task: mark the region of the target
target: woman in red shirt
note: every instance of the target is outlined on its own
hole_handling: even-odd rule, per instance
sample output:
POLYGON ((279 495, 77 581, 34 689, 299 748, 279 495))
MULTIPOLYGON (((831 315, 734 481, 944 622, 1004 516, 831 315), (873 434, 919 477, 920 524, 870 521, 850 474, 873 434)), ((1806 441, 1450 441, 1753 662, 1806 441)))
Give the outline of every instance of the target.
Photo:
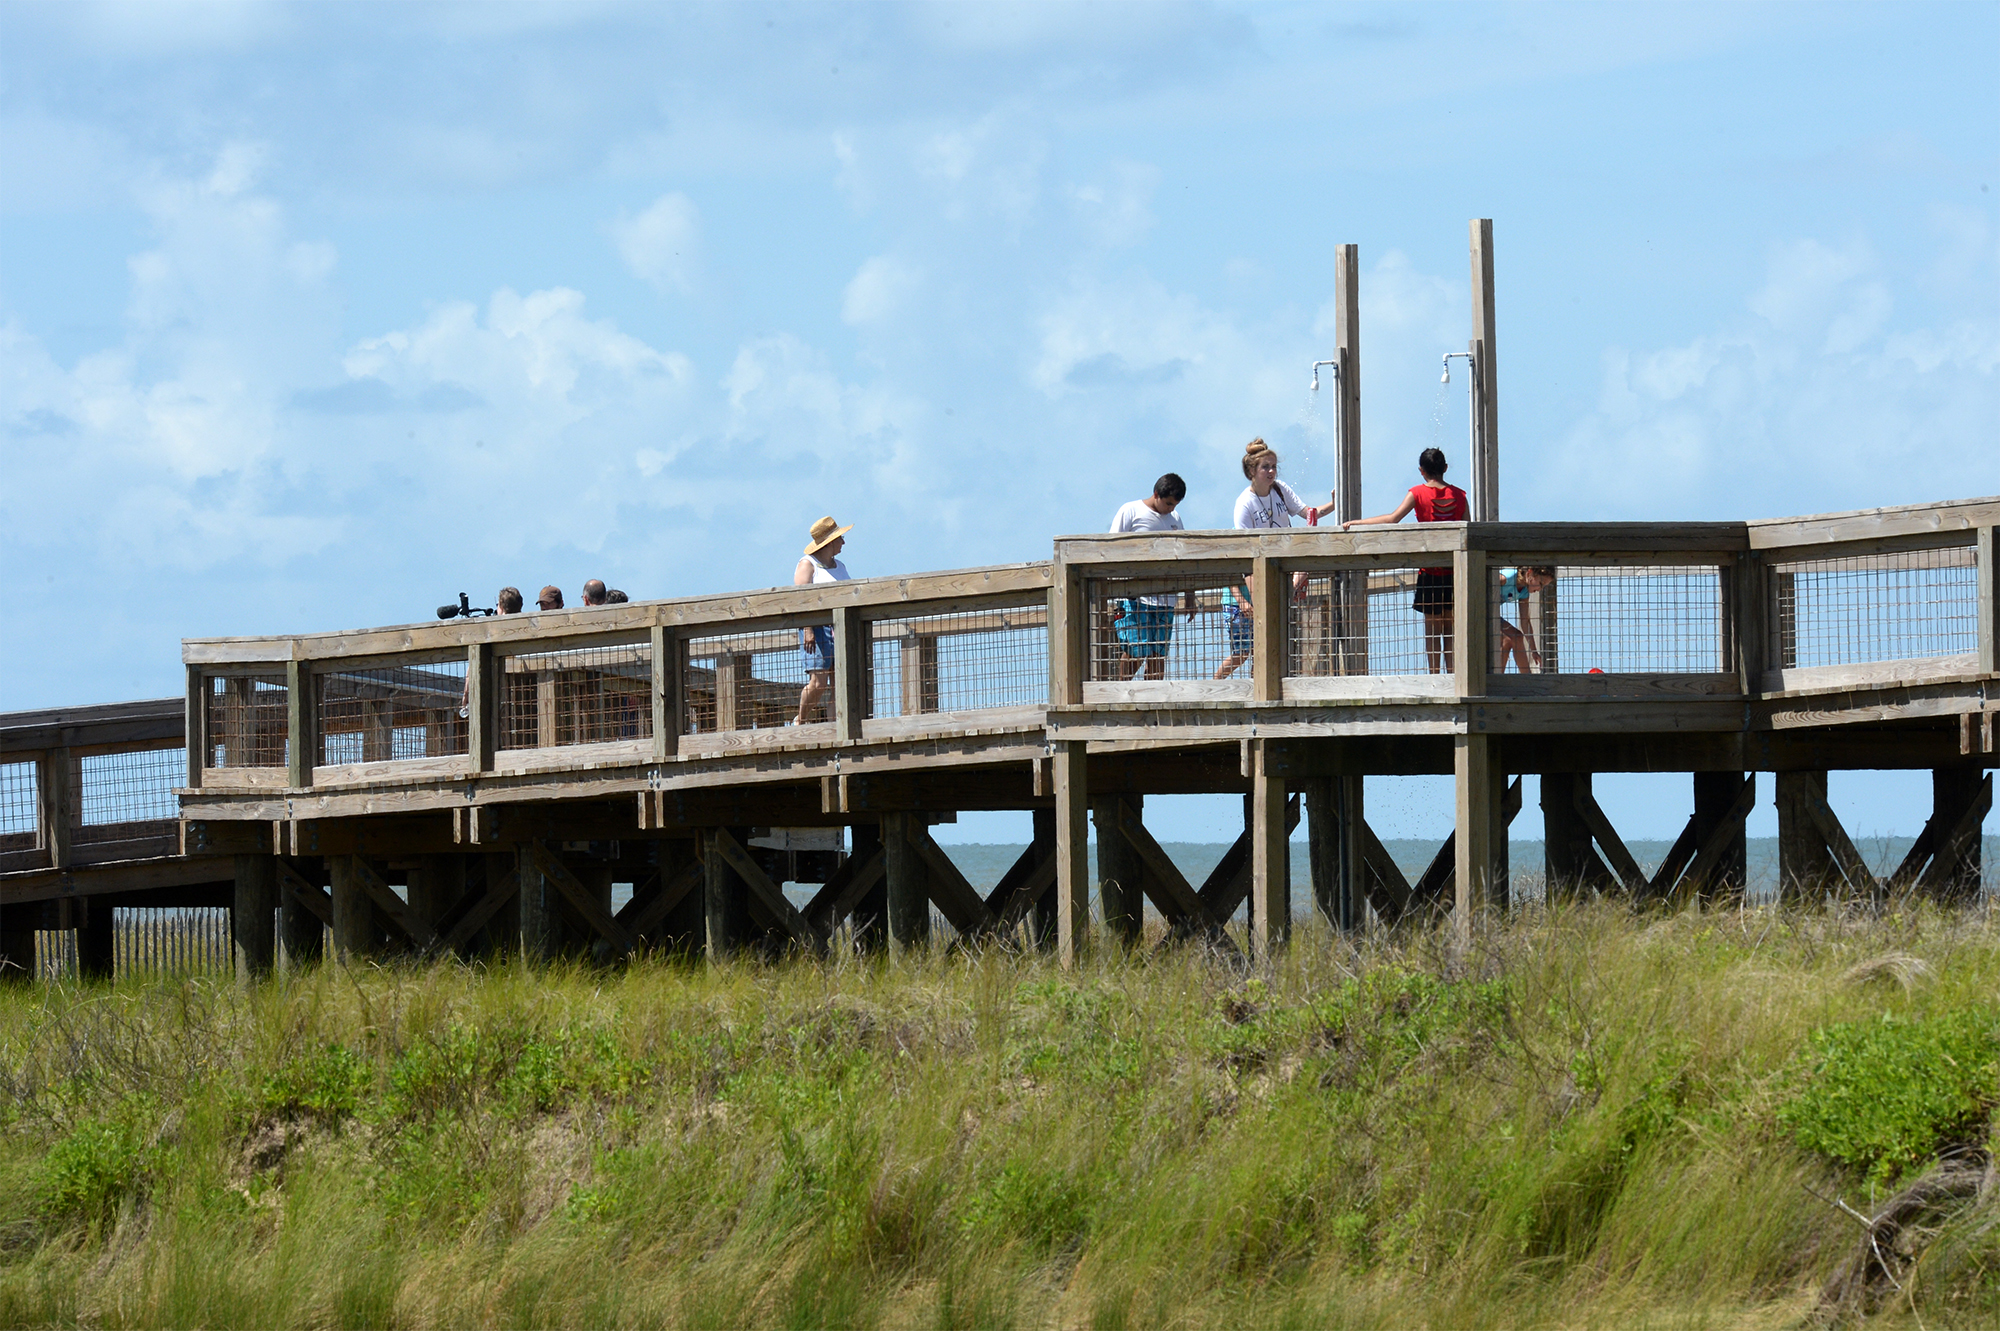
MULTIPOLYGON (((1353 526, 1394 524, 1415 510, 1419 522, 1454 522, 1470 520, 1470 500, 1463 490, 1442 480, 1448 465, 1442 450, 1430 447, 1421 453, 1418 463, 1423 482, 1411 488, 1394 512, 1344 523, 1343 530, 1353 526)), ((1453 671, 1453 576, 1450 567, 1419 569, 1413 607, 1424 616, 1426 653, 1431 674, 1453 671)))

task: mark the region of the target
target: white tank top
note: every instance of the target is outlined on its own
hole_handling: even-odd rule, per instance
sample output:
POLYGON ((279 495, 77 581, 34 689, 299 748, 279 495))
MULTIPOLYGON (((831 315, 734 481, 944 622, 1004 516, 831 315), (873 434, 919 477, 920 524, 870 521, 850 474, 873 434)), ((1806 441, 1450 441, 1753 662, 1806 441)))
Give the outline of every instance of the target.
POLYGON ((836 582, 850 579, 850 575, 844 564, 837 557, 830 568, 820 562, 816 556, 808 556, 812 571, 812 579, 815 584, 836 582))

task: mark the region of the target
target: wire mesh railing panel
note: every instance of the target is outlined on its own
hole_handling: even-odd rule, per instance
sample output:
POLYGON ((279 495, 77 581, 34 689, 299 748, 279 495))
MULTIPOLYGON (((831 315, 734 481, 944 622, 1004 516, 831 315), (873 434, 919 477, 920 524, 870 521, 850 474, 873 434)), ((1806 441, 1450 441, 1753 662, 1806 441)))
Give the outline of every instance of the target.
POLYGON ((78 759, 77 782, 80 825, 71 831, 74 843, 97 843, 163 835, 174 830, 180 809, 173 790, 186 780, 186 752, 184 747, 108 754, 87 754, 78 759))
POLYGON ((1821 559, 1793 560, 1768 564, 1771 640, 1767 659, 1774 668, 1808 668, 1968 654, 1977 651, 1977 548, 1960 547, 1821 559))
POLYGON ((1717 565, 1522 565, 1488 567, 1489 667, 1499 673, 1716 674, 1730 670, 1723 573, 1717 565))
POLYGON ((690 639, 686 643, 682 680, 684 734, 777 728, 794 721, 805 701, 808 724, 834 720, 834 653, 831 625, 813 628, 772 630, 690 639))
POLYGON ((31 845, 39 826, 38 805, 37 764, 33 761, 0 763, 0 838, 29 837, 31 845))
POLYGON ((1306 573, 1292 576, 1287 631, 1287 674, 1298 678, 1349 675, 1404 676, 1443 672, 1449 628, 1435 619, 1440 612, 1448 616, 1452 607, 1450 578, 1420 578, 1419 570, 1413 568, 1306 573), (1431 627, 1440 630, 1427 635, 1426 608, 1432 616, 1431 627))
POLYGON ((1049 675, 1047 610, 1044 606, 919 616, 873 622, 869 688, 870 716, 881 718, 1047 704, 1049 675))
POLYGON ((115 909, 113 915, 113 975, 169 975, 218 970, 234 967, 230 933, 230 910, 226 907, 145 907, 115 909))
POLYGON ((504 656, 498 746, 504 749, 546 748, 652 738, 652 650, 649 641, 504 656))
POLYGON ((469 724, 466 712, 466 660, 460 659, 418 665, 355 669, 326 669, 316 675, 321 764, 331 765, 466 755, 469 751, 469 724))
POLYGON ((206 725, 208 745, 203 766, 212 769, 285 767, 288 763, 288 688, 284 674, 219 674, 206 677, 206 725))
POLYGON ((1168 576, 1090 579, 1087 585, 1088 641, 1087 679, 1092 682, 1183 681, 1250 676, 1255 614, 1249 604, 1248 569, 1242 575, 1168 576))

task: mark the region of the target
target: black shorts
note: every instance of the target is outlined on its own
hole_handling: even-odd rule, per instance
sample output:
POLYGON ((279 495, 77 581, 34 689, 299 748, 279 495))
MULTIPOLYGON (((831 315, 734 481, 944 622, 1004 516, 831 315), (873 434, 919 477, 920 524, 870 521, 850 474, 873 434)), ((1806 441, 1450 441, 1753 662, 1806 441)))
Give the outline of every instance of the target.
POLYGON ((1453 576, 1451 572, 1439 572, 1419 570, 1412 607, 1425 615, 1450 615, 1453 610, 1453 576))

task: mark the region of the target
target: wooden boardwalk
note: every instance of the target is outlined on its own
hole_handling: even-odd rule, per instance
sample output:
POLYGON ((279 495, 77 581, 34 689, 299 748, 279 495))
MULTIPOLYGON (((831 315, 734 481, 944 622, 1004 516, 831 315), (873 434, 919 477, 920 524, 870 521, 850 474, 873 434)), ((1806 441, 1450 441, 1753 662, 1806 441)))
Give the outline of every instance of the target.
MULTIPOLYGON (((916 943, 937 911, 959 934, 1016 933, 1075 955, 1093 928, 1136 939, 1145 900, 1180 934, 1217 937, 1247 899, 1251 950, 1282 947, 1289 931, 1289 832, 1305 819, 1317 903, 1340 928, 1446 910, 1461 922, 1508 904, 1507 825, 1520 813, 1519 774, 1539 773, 1548 879, 1560 889, 1717 897, 1739 890, 1757 773, 1775 773, 1785 889, 1974 894, 1995 749, 1995 530, 2000 498, 1751 523, 1476 524, 1059 538, 1048 562, 352 632, 185 641, 186 699, 0 717, 0 957, 19 959, 31 928, 109 937, 91 902, 230 902, 238 963, 249 972, 321 952, 571 952, 916 943), (1931 770, 1935 812, 1916 849, 1889 881, 1875 881, 1825 802, 1826 772, 1856 767, 1931 770), (1453 773, 1453 834, 1412 884, 1367 827, 1366 776, 1453 773), (1690 772, 1687 828, 1664 864, 1644 875, 1590 793, 1593 773, 1690 772), (1145 826, 1144 796, 1188 791, 1244 795, 1245 835, 1203 884, 1187 880, 1145 826), (928 826, 969 809, 1034 810, 1034 843, 991 893, 976 892, 932 841, 928 826), (799 726, 800 629, 831 624, 837 652, 827 704, 799 726), (1411 597, 1420 570, 1451 572, 1451 634, 1428 642, 1411 597), (1503 659, 1508 624, 1532 629, 1541 659, 1525 673, 1503 659), (1548 584, 1508 603, 1509 569, 1547 568, 1548 584), (779 889, 784 879, 825 884, 802 909, 779 889), (1094 818, 1100 850, 1092 882, 1085 839, 1094 818)), ((78 968, 100 974, 109 963, 80 940, 78 968)))

